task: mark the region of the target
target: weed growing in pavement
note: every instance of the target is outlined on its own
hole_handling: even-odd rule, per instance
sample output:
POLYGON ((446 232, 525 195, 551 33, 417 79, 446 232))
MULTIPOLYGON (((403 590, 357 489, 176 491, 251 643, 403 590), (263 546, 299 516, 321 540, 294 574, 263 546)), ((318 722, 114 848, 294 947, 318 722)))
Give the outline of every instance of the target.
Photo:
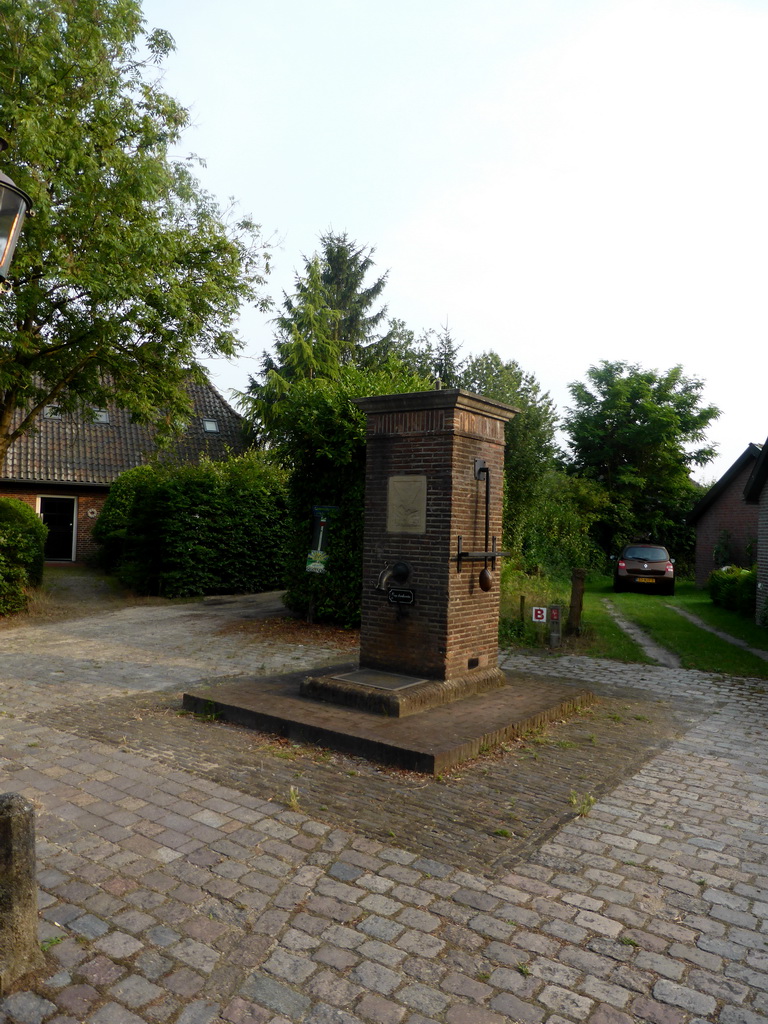
POLYGON ((572 790, 569 797, 569 802, 576 810, 577 816, 587 816, 597 800, 592 794, 588 793, 580 796, 575 790, 572 790))
POLYGON ((639 946, 638 942, 632 938, 628 936, 622 936, 619 938, 619 942, 624 945, 635 947, 639 946))
POLYGON ((524 977, 528 977, 531 973, 530 968, 523 962, 519 962, 516 966, 517 971, 524 977))
POLYGON ((61 935, 62 936, 55 936, 47 939, 40 942, 40 947, 43 952, 47 951, 56 945, 64 941, 65 936, 61 935))
POLYGON ((300 811, 299 796, 299 792, 297 787, 291 786, 289 790, 289 794, 288 805, 291 810, 296 811, 300 811))
POLYGON ((512 833, 508 829, 504 828, 500 828, 493 831, 493 835, 504 838, 512 838, 512 833))

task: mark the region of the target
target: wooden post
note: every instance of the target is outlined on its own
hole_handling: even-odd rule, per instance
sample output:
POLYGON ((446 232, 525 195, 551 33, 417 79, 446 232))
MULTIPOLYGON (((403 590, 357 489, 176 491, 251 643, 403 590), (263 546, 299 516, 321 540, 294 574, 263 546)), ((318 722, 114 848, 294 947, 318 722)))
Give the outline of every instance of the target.
POLYGON ((37 930, 38 921, 35 858, 35 841, 34 810, 31 804, 17 793, 0 794, 0 993, 5 992, 14 981, 30 971, 40 968, 44 962, 38 941, 37 930))
POLYGON ((574 569, 572 573, 572 588, 568 619, 566 629, 567 635, 579 635, 581 631, 581 619, 583 607, 583 599, 585 587, 585 582, 588 569, 574 569))

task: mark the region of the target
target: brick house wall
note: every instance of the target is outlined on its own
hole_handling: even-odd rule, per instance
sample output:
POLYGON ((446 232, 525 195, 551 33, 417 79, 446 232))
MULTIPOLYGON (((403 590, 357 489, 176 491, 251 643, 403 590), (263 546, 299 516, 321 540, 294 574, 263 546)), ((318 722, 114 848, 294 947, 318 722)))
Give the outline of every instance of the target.
POLYGON ((704 587, 712 571, 722 566, 716 563, 715 552, 726 541, 728 549, 727 563, 750 568, 757 556, 758 516, 758 507, 745 502, 744 490, 755 463, 749 462, 744 465, 717 497, 701 515, 696 524, 695 582, 697 587, 704 587))
POLYGON ((745 492, 761 453, 763 446, 750 444, 739 458, 707 492, 692 510, 687 521, 696 529, 695 560, 695 585, 703 588, 713 570, 727 564, 749 567, 755 563, 757 555, 758 511, 756 503, 748 501, 745 492), (715 553, 721 556, 723 548, 727 548, 727 556, 715 558, 715 553))
POLYGON ((756 623, 760 625, 768 625, 768 484, 764 484, 761 491, 759 502, 758 544, 757 573, 758 577, 757 592, 756 623))
POLYGON ((98 545, 92 540, 92 531, 106 500, 108 492, 106 488, 61 487, 41 485, 39 490, 30 491, 21 485, 6 484, 0 481, 0 497, 9 497, 22 501, 40 515, 41 497, 54 497, 73 498, 75 503, 76 523, 74 532, 72 561, 80 563, 89 561, 97 553, 98 545))
POLYGON ((768 626, 768 440, 762 447, 744 491, 745 500, 756 509, 758 516, 757 549, 757 594, 755 622, 759 625, 768 626))

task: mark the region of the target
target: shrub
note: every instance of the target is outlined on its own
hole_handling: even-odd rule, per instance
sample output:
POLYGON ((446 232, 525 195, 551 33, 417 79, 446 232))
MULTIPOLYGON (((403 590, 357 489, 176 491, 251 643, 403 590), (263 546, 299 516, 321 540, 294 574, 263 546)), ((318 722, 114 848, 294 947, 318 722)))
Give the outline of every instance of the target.
POLYGON ((710 596, 714 604, 750 617, 755 616, 757 587, 757 569, 748 570, 734 566, 729 566, 715 571, 710 575, 707 586, 710 596))
POLYGON ((26 587, 28 580, 25 570, 19 566, 11 564, 0 551, 0 616, 8 615, 24 610, 27 602, 26 587))
POLYGON ((17 499, 0 497, 0 614, 4 615, 20 611, 26 606, 25 586, 39 586, 42 581, 44 561, 44 549, 47 529, 38 516, 28 505, 17 499))
POLYGON ((198 465, 177 467, 159 466, 146 467, 123 474, 113 487, 93 535, 103 547, 103 561, 114 569, 121 582, 139 593, 176 597, 189 597, 217 593, 257 592, 281 587, 288 530, 284 475, 256 452, 216 464, 205 460, 198 465))
POLYGON ((151 481, 155 478, 155 470, 150 466, 139 466, 121 474, 111 486, 107 500, 93 528, 92 537, 100 546, 95 560, 106 572, 114 573, 123 559, 127 529, 132 516, 134 503, 137 491, 143 483, 151 481))

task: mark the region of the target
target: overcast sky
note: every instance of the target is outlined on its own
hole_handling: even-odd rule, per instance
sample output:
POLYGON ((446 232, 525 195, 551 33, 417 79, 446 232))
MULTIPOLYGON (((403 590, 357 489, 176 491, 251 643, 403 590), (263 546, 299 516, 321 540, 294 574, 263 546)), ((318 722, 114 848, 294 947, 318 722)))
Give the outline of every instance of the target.
MULTIPOLYGON (((391 313, 417 332, 447 324, 465 355, 494 350, 534 374, 562 412, 569 403, 568 386, 601 360, 622 360, 662 371, 681 363, 687 376, 706 381, 705 400, 723 410, 708 436, 719 446, 719 458, 696 476, 710 483, 751 443, 767 440, 768 232, 768 0, 472 0, 217 0, 144 0, 146 25, 170 30, 178 48, 166 64, 165 88, 191 110, 193 122, 182 148, 206 158, 200 181, 224 204, 231 195, 277 245, 268 290, 278 301, 324 230, 346 231, 353 240, 375 247, 377 270, 390 272, 385 296, 391 313)), ((243 317, 244 356, 232 364, 213 363, 213 380, 224 394, 244 386, 273 337, 269 318, 245 311, 243 317)))

